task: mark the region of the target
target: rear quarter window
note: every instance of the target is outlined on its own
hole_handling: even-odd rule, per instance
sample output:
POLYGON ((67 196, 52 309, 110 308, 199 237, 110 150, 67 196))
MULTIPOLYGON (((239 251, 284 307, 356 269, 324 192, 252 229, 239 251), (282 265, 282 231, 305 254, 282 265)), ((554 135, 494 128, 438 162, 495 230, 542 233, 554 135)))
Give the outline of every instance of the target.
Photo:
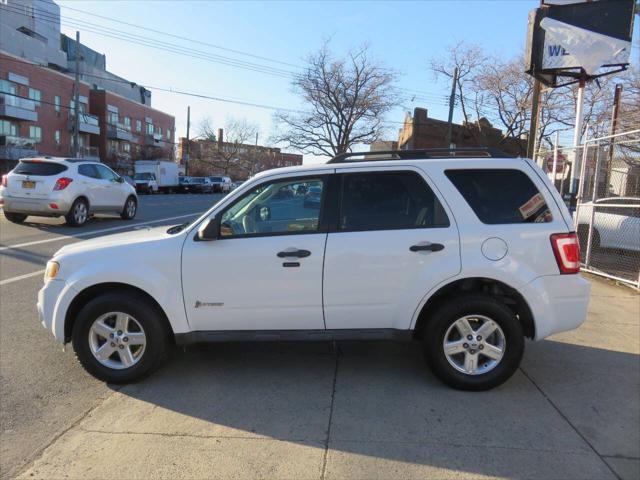
POLYGON ((481 222, 488 224, 540 223, 551 222, 553 218, 543 196, 528 176, 523 171, 512 169, 463 169, 445 171, 446 175, 468 203, 481 222))
POLYGON ((67 166, 59 163, 47 162, 22 161, 14 168, 13 173, 22 175, 43 176, 52 176, 57 175, 67 170, 67 166))

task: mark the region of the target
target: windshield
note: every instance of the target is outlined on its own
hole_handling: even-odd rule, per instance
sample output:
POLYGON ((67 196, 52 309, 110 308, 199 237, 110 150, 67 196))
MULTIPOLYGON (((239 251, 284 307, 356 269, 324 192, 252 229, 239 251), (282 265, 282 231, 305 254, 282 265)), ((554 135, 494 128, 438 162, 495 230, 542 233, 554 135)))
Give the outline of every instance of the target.
POLYGON ((222 177, 209 177, 209 179, 213 182, 221 182, 223 181, 222 177))
POLYGON ((36 161, 22 161, 14 168, 13 173, 25 175, 46 176, 52 176, 58 174, 68 169, 65 165, 59 163, 36 161))
POLYGON ((147 172, 144 172, 140 173, 136 173, 134 177, 135 180, 154 180, 155 178, 154 174, 147 172))
POLYGON ((191 184, 192 183, 200 184, 205 182, 205 179, 203 178, 192 178, 191 180, 191 184))

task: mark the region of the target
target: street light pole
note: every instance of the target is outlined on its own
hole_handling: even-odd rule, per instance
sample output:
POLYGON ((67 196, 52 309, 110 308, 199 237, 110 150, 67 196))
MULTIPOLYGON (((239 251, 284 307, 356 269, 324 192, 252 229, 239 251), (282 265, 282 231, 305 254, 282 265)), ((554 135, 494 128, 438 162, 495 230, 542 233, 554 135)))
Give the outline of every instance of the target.
POLYGON ((79 69, 80 45, 80 34, 78 30, 76 33, 75 56, 75 70, 74 93, 74 142, 73 140, 74 148, 74 157, 78 158, 80 153, 79 144, 79 128, 80 124, 79 117, 79 94, 80 90, 79 69))

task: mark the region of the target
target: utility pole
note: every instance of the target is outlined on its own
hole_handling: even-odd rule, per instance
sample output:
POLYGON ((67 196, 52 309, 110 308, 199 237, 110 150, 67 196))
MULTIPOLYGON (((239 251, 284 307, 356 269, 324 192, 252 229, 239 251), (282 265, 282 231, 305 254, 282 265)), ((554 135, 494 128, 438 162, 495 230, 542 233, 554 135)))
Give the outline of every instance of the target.
POLYGON ((187 120, 186 143, 186 153, 183 153, 184 157, 185 167, 185 176, 189 175, 188 174, 188 168, 190 157, 190 106, 188 106, 187 113, 187 120))
POLYGON ((623 88, 622 84, 617 84, 615 88, 610 131, 610 143, 606 166, 605 184, 608 191, 608 189, 612 167, 615 142, 615 136, 617 129, 619 111, 621 95, 623 88))
POLYGON ((573 143, 573 162, 571 172, 571 179, 569 187, 569 192, 574 195, 578 190, 578 184, 581 180, 580 170, 581 160, 586 160, 581 158, 579 150, 580 142, 582 134, 583 114, 584 92, 586 82, 584 78, 581 78, 579 82, 576 110, 576 119, 573 143))
POLYGON ((538 127, 539 105, 541 86, 540 81, 536 79, 533 86, 532 99, 531 113, 530 126, 527 145, 527 157, 533 159, 535 155, 535 147, 538 127))
POLYGON ((78 158, 80 153, 79 142, 79 127, 80 123, 79 114, 80 113, 79 106, 79 94, 80 90, 79 69, 80 45, 80 34, 78 30, 76 33, 75 56, 75 70, 74 93, 74 137, 73 141, 74 149, 74 157, 78 158))
POLYGON ((458 75, 458 68, 456 67, 453 75, 451 93, 449 101, 449 107, 448 122, 446 140, 446 144, 447 148, 451 148, 452 132, 452 126, 453 114, 455 102, 455 91, 458 75))

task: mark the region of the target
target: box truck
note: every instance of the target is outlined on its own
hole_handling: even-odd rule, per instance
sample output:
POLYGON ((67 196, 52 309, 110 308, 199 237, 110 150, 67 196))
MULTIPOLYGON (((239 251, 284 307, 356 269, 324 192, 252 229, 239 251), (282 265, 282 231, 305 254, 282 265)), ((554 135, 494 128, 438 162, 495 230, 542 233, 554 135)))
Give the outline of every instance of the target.
POLYGON ((140 160, 135 162, 134 168, 135 170, 134 180, 136 184, 136 189, 138 192, 151 193, 155 193, 159 192, 170 193, 178 189, 179 183, 179 169, 177 164, 171 161, 157 160, 140 160))

